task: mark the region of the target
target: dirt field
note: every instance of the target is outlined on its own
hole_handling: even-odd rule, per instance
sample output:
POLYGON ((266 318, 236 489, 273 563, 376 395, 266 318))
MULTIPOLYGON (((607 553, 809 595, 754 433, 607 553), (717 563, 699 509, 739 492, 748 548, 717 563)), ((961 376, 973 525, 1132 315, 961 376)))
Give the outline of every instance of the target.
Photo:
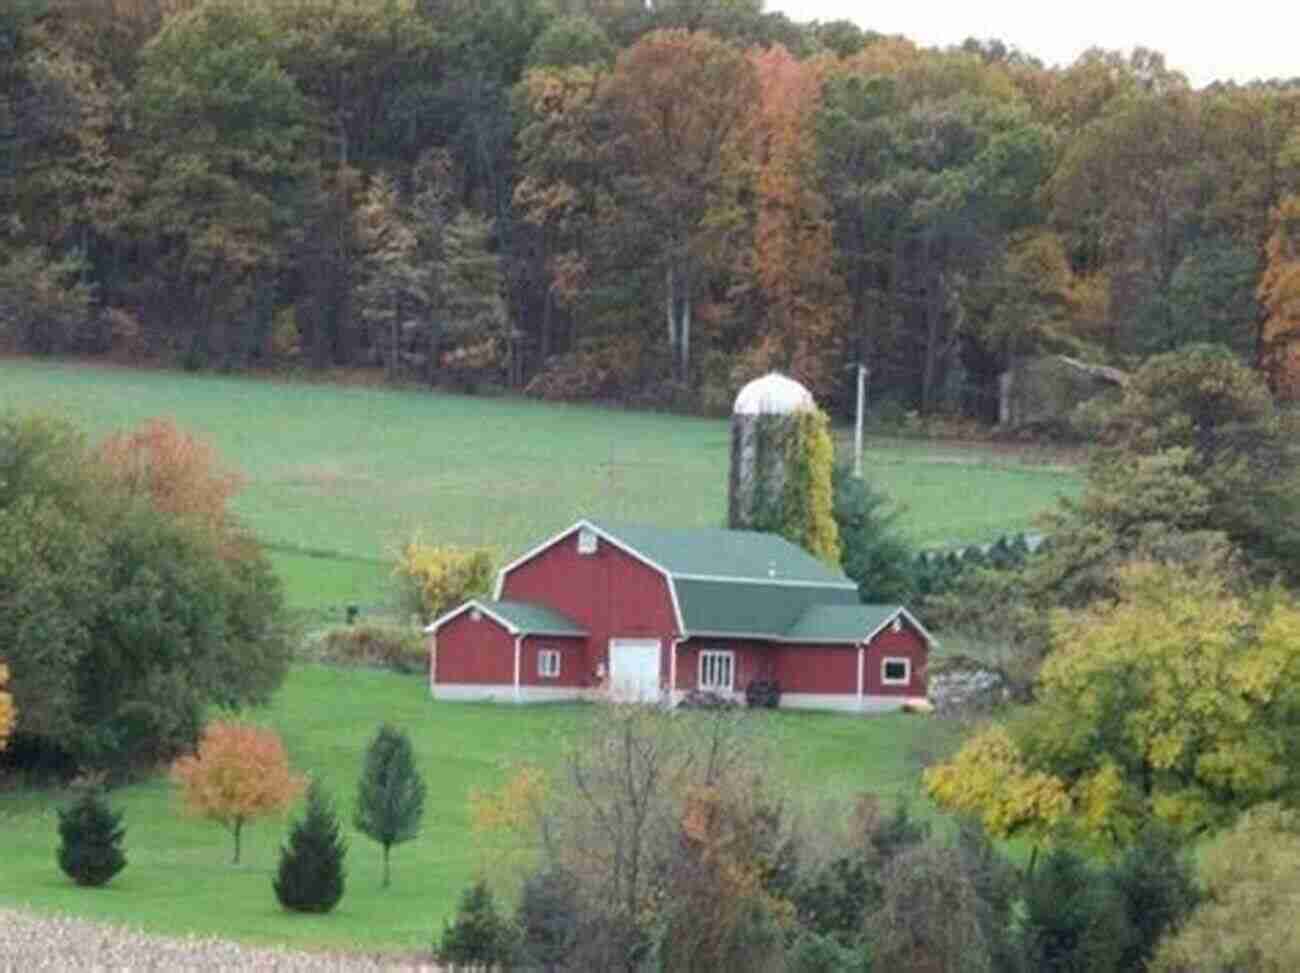
POLYGON ((0 970, 6 971, 125 970, 135 971, 216 970, 249 970, 287 972, 302 971, 340 971, 419 970, 434 973, 438 968, 413 956, 409 962, 393 958, 310 953, 248 947, 216 939, 194 938, 179 939, 150 936, 129 929, 65 917, 40 917, 10 910, 0 910, 0 970))

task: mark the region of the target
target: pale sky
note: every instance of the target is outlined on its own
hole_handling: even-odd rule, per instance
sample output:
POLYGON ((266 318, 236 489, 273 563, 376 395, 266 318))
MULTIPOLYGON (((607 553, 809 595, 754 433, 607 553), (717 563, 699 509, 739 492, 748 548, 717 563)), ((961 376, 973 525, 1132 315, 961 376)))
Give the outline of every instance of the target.
POLYGON ((1164 52, 1168 66, 1181 71, 1198 87, 1217 79, 1243 82, 1258 78, 1300 77, 1300 3, 1295 0, 1234 0, 1212 4, 1199 0, 1054 0, 887 0, 881 3, 865 3, 860 0, 768 0, 766 10, 781 11, 795 21, 846 19, 883 34, 901 34, 925 47, 957 45, 967 37, 998 38, 1051 65, 1068 64, 1091 45, 1126 51, 1141 45, 1164 52))

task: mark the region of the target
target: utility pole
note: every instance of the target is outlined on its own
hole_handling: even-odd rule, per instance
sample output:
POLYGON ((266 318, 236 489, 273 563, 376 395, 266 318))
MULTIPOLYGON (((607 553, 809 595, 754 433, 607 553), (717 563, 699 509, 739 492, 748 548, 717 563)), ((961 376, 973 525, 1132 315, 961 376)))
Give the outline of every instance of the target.
POLYGON ((865 365, 859 361, 857 365, 857 401, 855 427, 855 442, 853 474, 855 478, 862 479, 863 431, 866 391, 866 382, 869 372, 865 365))

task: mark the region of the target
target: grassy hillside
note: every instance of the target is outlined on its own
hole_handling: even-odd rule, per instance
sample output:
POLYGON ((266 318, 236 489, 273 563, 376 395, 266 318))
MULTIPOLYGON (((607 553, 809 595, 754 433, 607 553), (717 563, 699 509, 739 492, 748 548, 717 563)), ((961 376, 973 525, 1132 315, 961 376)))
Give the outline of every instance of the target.
MULTIPOLYGON (((285 827, 284 820, 263 821, 245 828, 242 865, 230 866, 230 836, 217 825, 181 817, 172 785, 159 779, 113 792, 112 803, 125 811, 127 867, 107 888, 79 890, 55 865, 57 794, 17 792, 0 797, 0 832, 5 836, 4 881, 0 883, 0 905, 62 911, 168 933, 193 932, 246 940, 308 946, 395 950, 426 949, 463 888, 481 868, 500 880, 512 873, 500 850, 485 849, 469 836, 468 797, 470 789, 494 786, 509 761, 555 762, 565 742, 595 711, 595 707, 432 703, 421 677, 311 666, 295 669, 273 706, 257 717, 282 733, 295 767, 320 775, 348 818, 364 746, 381 720, 409 730, 430 792, 421 837, 393 850, 393 887, 381 890, 379 846, 349 830, 348 890, 336 914, 324 917, 285 914, 275 901, 270 882, 285 827)), ((820 802, 871 790, 890 797, 914 794, 918 783, 912 752, 935 744, 943 725, 923 717, 898 714, 866 720, 831 714, 761 712, 752 716, 776 756, 772 779, 783 782, 795 805, 814 813, 820 802)))
MULTIPOLYGON (((416 530, 439 542, 489 544, 508 554, 584 515, 659 524, 718 525, 725 519, 728 426, 721 421, 496 399, 122 369, 28 360, 0 360, 0 407, 63 412, 98 436, 158 415, 167 415, 210 439, 249 480, 236 504, 239 514, 271 546, 295 607, 315 610, 382 599, 385 587, 383 560, 392 547, 416 530)), ((981 449, 893 441, 868 444, 868 475, 908 507, 903 526, 911 538, 925 544, 978 541, 1029 525, 1034 514, 1078 487, 1071 471, 981 449)))

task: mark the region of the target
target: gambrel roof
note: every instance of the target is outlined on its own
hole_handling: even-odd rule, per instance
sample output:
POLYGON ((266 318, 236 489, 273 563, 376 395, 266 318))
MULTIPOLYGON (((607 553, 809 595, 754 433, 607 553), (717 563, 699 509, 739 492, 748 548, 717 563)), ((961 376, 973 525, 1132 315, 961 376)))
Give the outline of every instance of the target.
POLYGON ((900 606, 859 605, 856 584, 839 570, 833 569, 777 534, 710 528, 664 528, 582 520, 535 547, 502 569, 496 586, 499 598, 509 572, 560 542, 585 530, 659 572, 666 579, 681 637, 714 636, 743 637, 782 642, 857 643, 865 640, 902 615, 928 640, 933 641, 916 620, 900 606))

